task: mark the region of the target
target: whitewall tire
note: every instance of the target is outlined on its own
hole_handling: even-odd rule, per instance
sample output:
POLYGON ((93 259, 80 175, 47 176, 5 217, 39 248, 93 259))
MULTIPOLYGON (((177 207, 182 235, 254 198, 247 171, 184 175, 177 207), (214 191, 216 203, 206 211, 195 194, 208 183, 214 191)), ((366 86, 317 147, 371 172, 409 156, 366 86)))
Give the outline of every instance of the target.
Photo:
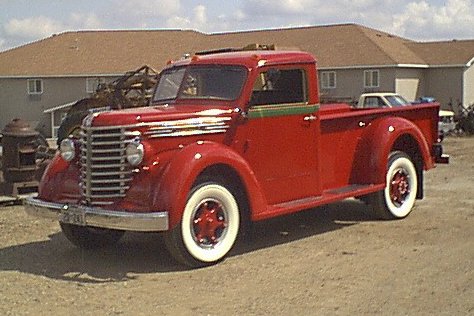
POLYGON ((179 225, 169 233, 165 239, 167 247, 172 255, 180 262, 191 267, 198 267, 213 264, 225 258, 235 243, 239 232, 240 222, 240 217, 239 206, 233 194, 224 186, 218 183, 212 182, 207 182, 195 186, 190 193, 179 225))
POLYGON ((377 216, 383 219, 399 219, 407 217, 413 209, 416 200, 418 184, 417 171, 415 166, 408 155, 400 151, 396 151, 391 153, 389 157, 388 168, 386 176, 386 185, 385 189, 372 195, 369 201, 373 208, 377 216))

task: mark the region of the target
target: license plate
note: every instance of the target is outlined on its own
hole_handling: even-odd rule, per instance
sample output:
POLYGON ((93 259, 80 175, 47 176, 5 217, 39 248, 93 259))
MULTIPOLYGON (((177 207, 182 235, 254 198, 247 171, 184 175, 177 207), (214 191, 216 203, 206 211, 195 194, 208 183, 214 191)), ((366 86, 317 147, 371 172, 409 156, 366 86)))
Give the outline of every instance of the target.
POLYGON ((75 209, 70 208, 67 210, 63 210, 60 215, 59 220, 60 222, 77 225, 84 226, 86 226, 85 214, 83 211, 75 209))

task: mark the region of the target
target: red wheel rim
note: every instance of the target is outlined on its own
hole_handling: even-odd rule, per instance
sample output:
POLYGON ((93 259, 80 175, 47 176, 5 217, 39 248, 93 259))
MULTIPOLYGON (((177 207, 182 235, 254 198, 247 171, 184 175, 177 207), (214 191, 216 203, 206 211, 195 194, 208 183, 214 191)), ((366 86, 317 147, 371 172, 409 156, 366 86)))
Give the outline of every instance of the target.
POLYGON ((390 196, 391 200, 397 207, 401 206, 405 202, 411 191, 410 184, 410 178, 408 173, 403 169, 398 169, 394 174, 391 181, 390 186, 390 196))
POLYGON ((206 248, 215 246, 222 238, 225 234, 227 226, 227 220, 225 210, 222 204, 218 201, 210 199, 202 202, 196 209, 192 224, 192 231, 195 242, 201 247, 206 248))

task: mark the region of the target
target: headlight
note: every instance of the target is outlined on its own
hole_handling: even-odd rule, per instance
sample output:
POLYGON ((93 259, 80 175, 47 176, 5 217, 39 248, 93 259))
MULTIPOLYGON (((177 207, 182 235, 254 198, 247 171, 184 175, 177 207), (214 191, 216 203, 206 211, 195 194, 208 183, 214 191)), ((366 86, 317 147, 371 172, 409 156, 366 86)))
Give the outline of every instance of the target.
POLYGON ((144 155, 144 145, 138 142, 133 142, 129 144, 128 144, 126 148, 126 158, 130 165, 135 166, 136 166, 142 162, 144 155))
POLYGON ((66 161, 71 161, 75 156, 75 148, 74 143, 71 139, 67 138, 65 139, 63 139, 60 144, 60 153, 62 158, 66 161))

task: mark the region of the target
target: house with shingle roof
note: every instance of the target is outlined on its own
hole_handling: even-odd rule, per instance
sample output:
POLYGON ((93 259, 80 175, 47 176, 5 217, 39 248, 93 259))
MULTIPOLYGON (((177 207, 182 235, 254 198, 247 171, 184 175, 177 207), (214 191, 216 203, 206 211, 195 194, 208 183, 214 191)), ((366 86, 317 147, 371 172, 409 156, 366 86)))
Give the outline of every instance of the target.
POLYGON ((50 117, 47 113, 53 112, 74 101, 88 96, 93 92, 97 82, 111 81, 127 71, 134 70, 145 64, 159 71, 171 59, 179 59, 183 54, 226 47, 242 47, 250 43, 274 44, 278 47, 292 47, 312 53, 318 60, 320 88, 324 100, 357 100, 360 94, 365 92, 394 91, 411 101, 422 96, 434 96, 446 109, 450 103, 468 105, 474 103, 474 40, 435 42, 417 42, 356 24, 334 25, 208 34, 187 30, 134 30, 112 31, 85 31, 67 32, 0 53, 0 129, 16 117, 32 122, 33 126, 39 122, 40 129, 50 136, 50 117))

